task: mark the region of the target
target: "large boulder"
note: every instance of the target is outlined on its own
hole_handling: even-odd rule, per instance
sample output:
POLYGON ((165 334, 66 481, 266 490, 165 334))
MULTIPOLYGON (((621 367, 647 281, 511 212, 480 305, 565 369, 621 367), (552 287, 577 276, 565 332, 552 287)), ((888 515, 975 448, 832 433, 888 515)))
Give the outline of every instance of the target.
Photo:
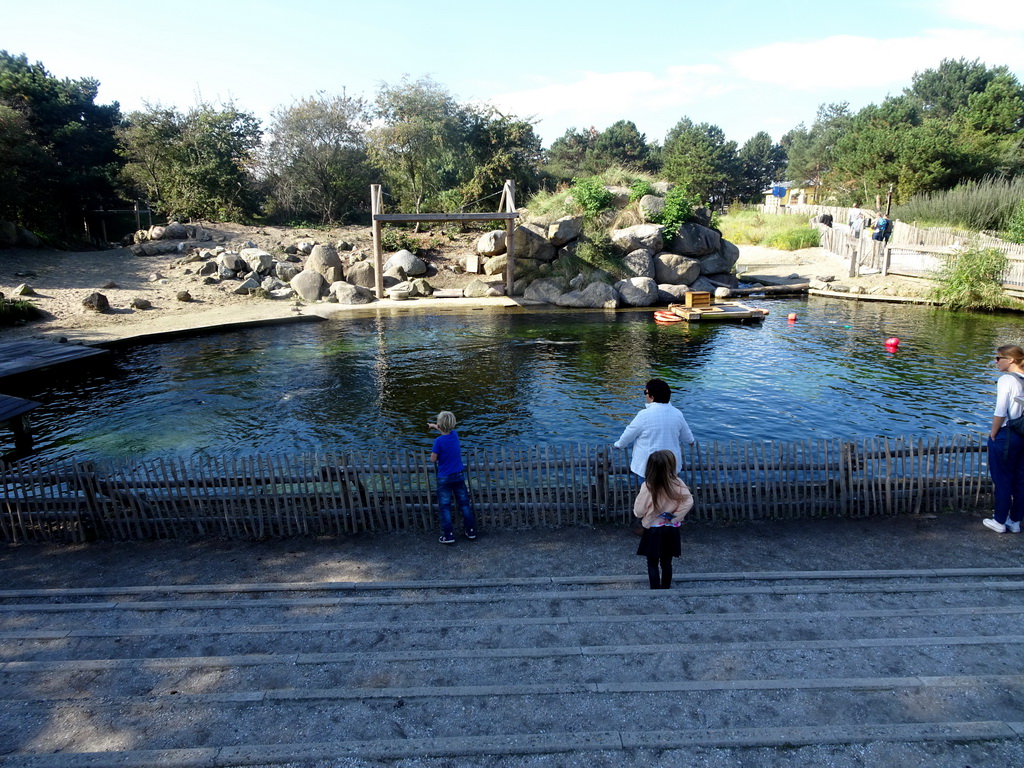
POLYGON ((714 293, 718 286, 717 286, 705 277, 701 276, 694 280, 690 287, 690 291, 696 291, 714 293))
POLYGON ((273 257, 267 252, 258 248, 247 248, 239 251, 239 257, 248 267, 250 272, 255 272, 259 274, 267 274, 270 270, 273 264, 273 257))
POLYGON ((222 269, 231 271, 233 273, 243 270, 247 266, 237 253, 233 252, 222 252, 216 256, 216 262, 222 269))
POLYGON ((305 265, 305 269, 314 271, 320 274, 328 285, 344 279, 344 267, 334 247, 330 245, 320 244, 314 246, 305 265))
POLYGON ((329 293, 335 297, 340 304, 353 305, 367 304, 377 300, 373 292, 367 288, 351 284, 345 281, 338 281, 329 286, 329 293))
POLYGON ((7 221, 0 221, 0 247, 12 247, 16 245, 18 237, 18 228, 13 222, 7 221))
POLYGON ((643 277, 654 277, 655 273, 654 260, 654 253, 646 248, 642 248, 630 252, 624 257, 623 262, 625 269, 634 276, 643 277))
POLYGON ((164 227, 163 239, 170 239, 183 240, 189 237, 188 229, 182 224, 176 221, 172 221, 164 227))
POLYGON ((671 182, 659 181, 651 184, 651 187, 655 194, 662 196, 667 195, 669 191, 674 188, 675 184, 671 182))
POLYGON ((722 239, 720 253, 722 257, 728 265, 727 269, 722 271, 732 271, 740 257, 740 250, 738 246, 729 241, 722 239))
POLYGON ((489 283, 479 278, 475 278, 464 287, 463 292, 464 297, 473 298, 494 297, 504 295, 504 288, 499 284, 489 283))
POLYGON ((516 258, 526 258, 535 259, 546 263, 554 260, 556 253, 554 246, 547 240, 546 231, 542 233, 536 230, 539 225, 525 224, 516 227, 514 231, 513 242, 516 258))
POLYGON ((636 277, 626 280, 619 280, 614 287, 625 305, 636 307, 646 307, 657 303, 659 293, 657 284, 651 277, 636 277))
POLYGON ((325 292, 328 286, 322 275, 316 270, 307 268, 293 278, 289 284, 291 289, 294 290, 303 301, 312 302, 318 301, 325 292))
POLYGON ((93 292, 86 296, 82 304, 86 308, 99 313, 104 313, 110 310, 109 302, 106 296, 97 292, 93 292))
POLYGON ((603 188, 612 195, 611 206, 615 208, 623 208, 628 205, 631 195, 630 187, 607 185, 603 188))
POLYGON ((731 288, 738 288, 740 282, 734 274, 730 273, 711 273, 713 274, 701 275, 711 282, 717 285, 722 285, 731 288))
POLYGON ((701 274, 706 275, 717 273, 728 272, 731 266, 720 252, 718 252, 705 256, 703 256, 698 259, 701 265, 701 274))
POLYGON ((663 247, 663 230, 660 225, 652 224, 644 224, 622 229, 612 230, 611 237, 613 245, 624 254, 643 248, 655 253, 661 251, 663 247))
POLYGON ((273 273, 283 282, 288 283, 298 274, 302 271, 302 267, 292 263, 280 261, 275 263, 273 273))
POLYGON ((542 278, 533 281, 525 290, 523 294, 525 299, 549 304, 556 304, 558 297, 566 291, 566 284, 564 280, 559 278, 542 278))
POLYGON ((690 290, 689 286, 682 284, 678 285, 668 284, 658 284, 658 302, 666 304, 683 302, 685 299, 685 293, 690 290))
POLYGON ((570 292, 560 295, 555 303, 559 306, 577 308, 616 309, 619 305, 619 295, 611 285, 603 282, 592 282, 582 290, 570 292))
POLYGON ((31 248, 38 248, 42 246, 42 241, 34 232, 22 227, 18 228, 17 244, 22 247, 31 248))
POLYGON ((547 238, 554 247, 560 247, 578 238, 582 230, 583 218, 578 216, 565 216, 548 225, 547 238))
POLYGON ((361 261, 350 265, 347 271, 346 280, 351 284, 368 288, 375 288, 375 272, 374 265, 368 261, 361 261))
POLYGON ((499 255, 506 252, 506 230, 492 230, 480 236, 476 245, 476 250, 478 254, 489 256, 499 255))
POLYGON ((686 223, 681 225, 669 248, 671 252, 682 255, 694 257, 707 255, 719 251, 721 244, 721 235, 716 231, 694 223, 686 223))
MULTIPOLYGON (((484 273, 487 275, 498 275, 502 274, 506 271, 508 259, 506 254, 490 257, 484 265, 484 273)), ((539 262, 533 259, 515 257, 515 264, 514 277, 518 278, 537 271, 539 266, 539 262)))
POLYGON ((673 253, 664 252, 656 255, 654 259, 655 271, 655 278, 657 283, 680 284, 690 284, 700 276, 700 262, 692 258, 673 253))
POLYGON ((639 211, 645 222, 654 222, 663 214, 665 207, 665 201, 663 197, 648 194, 640 198, 638 206, 639 211))
POLYGON ((425 262, 410 251, 402 249, 398 251, 388 258, 383 267, 385 272, 396 267, 401 267, 404 271, 406 276, 418 276, 426 274, 427 270, 427 266, 425 262))

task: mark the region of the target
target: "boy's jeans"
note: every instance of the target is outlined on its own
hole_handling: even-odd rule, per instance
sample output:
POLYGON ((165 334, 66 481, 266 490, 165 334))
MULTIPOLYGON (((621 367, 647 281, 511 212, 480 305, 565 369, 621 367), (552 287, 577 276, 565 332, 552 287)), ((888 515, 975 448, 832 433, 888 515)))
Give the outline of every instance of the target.
POLYGON ((1008 427, 1000 429, 995 440, 988 439, 988 464, 994 487, 994 512, 993 517, 997 522, 1005 524, 1008 518, 1011 522, 1020 522, 1024 513, 1024 439, 1008 427))
POLYGON ((465 533, 475 532, 475 519, 463 473, 458 472, 450 474, 437 476, 438 500, 440 511, 440 521, 443 534, 447 537, 453 537, 452 512, 452 496, 456 497, 459 509, 462 515, 465 533))

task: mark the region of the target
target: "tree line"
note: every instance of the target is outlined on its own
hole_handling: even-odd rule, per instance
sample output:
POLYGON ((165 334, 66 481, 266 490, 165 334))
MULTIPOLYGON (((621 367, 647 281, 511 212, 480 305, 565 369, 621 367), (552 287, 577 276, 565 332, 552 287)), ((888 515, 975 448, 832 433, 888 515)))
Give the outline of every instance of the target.
POLYGON ((756 201, 772 182, 816 183, 822 190, 821 199, 839 205, 871 205, 892 186, 897 201, 995 175, 1011 178, 1020 172, 1024 153, 1024 89, 1008 68, 946 59, 937 68, 918 73, 903 92, 853 113, 846 103, 821 105, 812 125, 799 124, 776 142, 763 130, 740 146, 715 125, 682 118, 660 142, 647 140, 632 121, 621 120, 603 130, 570 128, 544 151, 531 119, 505 114, 491 106, 461 103, 444 86, 427 77, 382 84, 373 98, 319 93, 273 111, 267 126, 234 104, 201 103, 184 111, 153 104, 123 115, 118 104, 96 105, 98 82, 91 78, 57 79, 38 62, 0 50, 0 217, 33 229, 65 237, 78 232, 85 212, 141 199, 166 218, 337 224, 366 217, 369 184, 383 181, 390 206, 401 211, 493 209, 504 179, 513 178, 522 197, 542 188, 551 189, 620 165, 682 185, 690 196, 712 205, 756 201))

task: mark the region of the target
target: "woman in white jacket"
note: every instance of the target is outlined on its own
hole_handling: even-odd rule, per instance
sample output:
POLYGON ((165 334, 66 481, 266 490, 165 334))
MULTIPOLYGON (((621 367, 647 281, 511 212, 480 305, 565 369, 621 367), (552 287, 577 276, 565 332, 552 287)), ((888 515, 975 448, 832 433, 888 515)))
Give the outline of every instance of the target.
POLYGON ((634 505, 634 513, 641 521, 644 530, 636 554, 647 558, 650 589, 670 589, 672 578, 672 559, 681 555, 681 548, 679 527, 683 519, 693 506, 693 498, 687 486, 678 478, 674 453, 670 450, 659 450, 650 454, 647 461, 643 484, 634 505))

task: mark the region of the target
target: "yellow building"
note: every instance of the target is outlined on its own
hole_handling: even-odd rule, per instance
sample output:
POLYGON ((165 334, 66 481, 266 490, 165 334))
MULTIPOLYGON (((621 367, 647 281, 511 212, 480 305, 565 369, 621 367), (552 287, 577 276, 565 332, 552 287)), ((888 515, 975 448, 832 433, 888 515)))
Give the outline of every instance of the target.
POLYGON ((785 182, 764 190, 765 197, 764 202, 765 206, 770 207, 804 205, 814 205, 817 201, 817 187, 809 182, 802 186, 796 186, 791 182, 785 182))

